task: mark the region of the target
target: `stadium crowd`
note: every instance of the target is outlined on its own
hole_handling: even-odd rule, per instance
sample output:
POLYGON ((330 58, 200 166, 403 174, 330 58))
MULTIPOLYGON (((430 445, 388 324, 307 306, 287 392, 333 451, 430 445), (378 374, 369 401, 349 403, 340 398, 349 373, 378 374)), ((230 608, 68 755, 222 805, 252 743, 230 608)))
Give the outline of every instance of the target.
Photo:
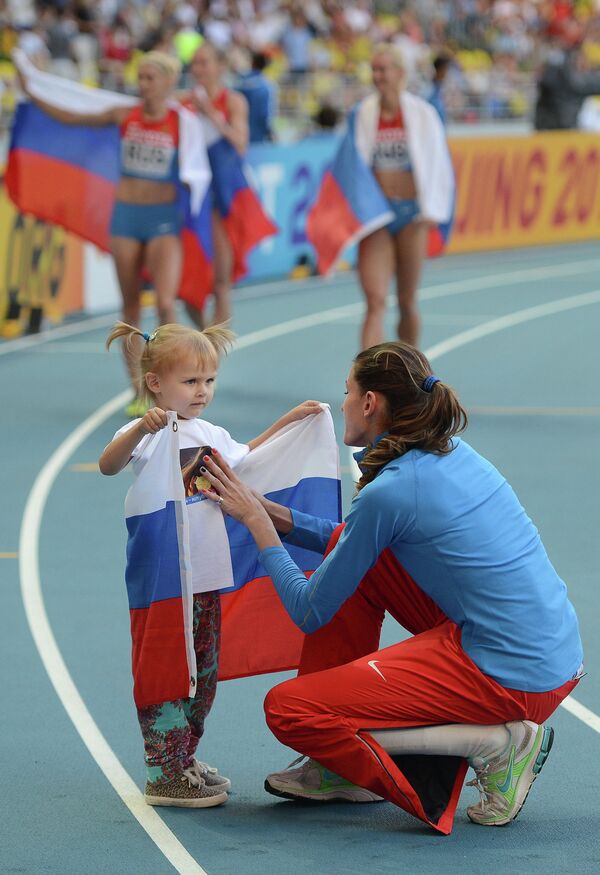
POLYGON ((556 48, 581 47, 584 65, 600 65, 600 19, 597 0, 343 0, 99 0, 0 0, 0 77, 3 87, 2 114, 5 127, 15 101, 14 72, 10 59, 13 48, 20 47, 39 67, 77 80, 115 90, 135 91, 137 62, 143 52, 155 48, 177 55, 183 65, 183 87, 187 86, 189 62, 197 46, 206 38, 225 53, 232 84, 242 85, 251 73, 265 79, 271 91, 274 123, 269 135, 285 141, 308 132, 311 126, 333 127, 346 109, 364 94, 370 85, 370 52, 375 43, 387 40, 402 47, 408 68, 410 89, 427 97, 433 86, 433 61, 439 56, 451 58, 442 88, 449 121, 475 122, 492 119, 532 117, 536 73, 556 48))

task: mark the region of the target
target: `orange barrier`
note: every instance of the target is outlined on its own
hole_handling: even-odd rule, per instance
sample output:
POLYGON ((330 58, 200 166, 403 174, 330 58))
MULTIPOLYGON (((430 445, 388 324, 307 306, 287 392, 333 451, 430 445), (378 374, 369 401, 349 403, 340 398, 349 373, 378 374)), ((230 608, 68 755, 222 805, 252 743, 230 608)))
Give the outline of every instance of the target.
POLYGON ((535 134, 525 137, 452 139, 450 145, 457 181, 456 217, 448 252, 459 253, 541 244, 560 243, 600 238, 600 141, 597 135, 572 131, 535 134))

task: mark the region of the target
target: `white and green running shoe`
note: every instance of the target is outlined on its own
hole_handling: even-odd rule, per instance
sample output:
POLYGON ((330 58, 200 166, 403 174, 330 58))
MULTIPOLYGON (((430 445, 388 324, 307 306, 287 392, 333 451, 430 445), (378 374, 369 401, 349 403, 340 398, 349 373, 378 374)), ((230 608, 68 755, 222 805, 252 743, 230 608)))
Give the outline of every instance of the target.
POLYGON ((382 797, 364 788, 359 787, 330 771, 313 759, 308 759, 301 767, 293 768, 306 757, 301 756, 288 765, 286 770, 268 775, 265 781, 264 786, 266 791, 276 796, 289 799, 323 802, 332 801, 365 802, 383 801, 382 797))
POLYGON ((146 398, 136 396, 128 403, 125 409, 125 415, 131 419, 139 418, 143 417, 149 408, 146 398))
POLYGON ((540 726, 530 721, 519 721, 505 724, 511 736, 511 742, 501 756, 481 766, 475 766, 476 778, 467 784, 478 788, 481 798, 479 803, 466 809, 468 816, 472 822, 483 825, 494 826, 504 826, 516 818, 524 804, 530 789, 546 760, 552 747, 554 732, 551 727, 540 726), (517 745, 513 740, 521 738, 517 745))

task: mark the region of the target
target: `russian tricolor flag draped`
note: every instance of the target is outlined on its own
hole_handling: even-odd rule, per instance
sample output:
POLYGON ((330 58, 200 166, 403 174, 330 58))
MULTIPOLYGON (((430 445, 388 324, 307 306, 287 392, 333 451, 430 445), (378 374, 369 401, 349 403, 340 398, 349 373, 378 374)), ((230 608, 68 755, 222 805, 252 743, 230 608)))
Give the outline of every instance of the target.
MULTIPOLYGON (((332 272, 344 249, 389 223, 394 218, 389 205, 363 153, 370 150, 369 137, 374 136, 378 108, 373 96, 357 106, 349 115, 347 129, 330 168, 325 171, 315 202, 309 212, 307 220, 307 237, 316 249, 318 273, 325 274, 332 272)), ((419 189, 423 188, 423 180, 439 182, 442 198, 448 198, 444 221, 433 221, 429 234, 427 254, 431 256, 441 254, 446 245, 453 223, 453 174, 440 120, 431 116, 431 107, 413 95, 402 93, 401 104, 408 122, 408 136, 414 173, 419 189), (431 149, 432 134, 438 148, 431 149), (439 129, 430 130, 432 123, 439 129)), ((425 216, 429 217, 428 210, 423 209, 425 216)))
MULTIPOLYGON (((109 228, 115 192, 119 177, 119 133, 116 127, 89 127, 66 125, 54 120, 31 103, 18 105, 12 130, 5 180, 10 197, 20 210, 62 227, 104 250, 109 251, 109 228)), ((245 260, 250 250, 265 237, 277 233, 277 229, 264 212, 258 198, 245 176, 241 158, 228 142, 212 136, 209 156, 202 124, 193 113, 179 105, 180 129, 180 205, 184 218, 181 237, 184 253, 184 264, 179 296, 200 309, 213 287, 211 212, 214 200, 223 217, 234 253, 234 279, 240 279, 246 272, 245 260), (209 189, 211 174, 209 159, 214 171, 213 183, 209 189)), ((99 89, 92 89, 35 69, 22 53, 15 53, 15 60, 34 95, 58 108, 78 112, 93 113, 116 107, 131 107, 139 103, 134 98, 99 89)))
MULTIPOLYGON (((109 229, 116 187, 119 179, 119 132, 117 126, 93 127, 66 125, 51 118, 33 104, 23 103, 18 106, 11 135, 5 181, 10 197, 20 210, 62 227, 105 251, 109 251, 109 229)), ((179 199, 184 218, 182 237, 184 264, 179 294, 199 307, 212 288, 212 240, 207 192, 210 181, 210 171, 202 129, 198 118, 177 104, 179 115, 179 160, 181 185, 179 199)), ((93 89, 36 69, 21 52, 15 52, 15 62, 26 79, 32 94, 59 109, 86 114, 98 113, 116 107, 130 108, 139 103, 135 98, 99 89, 93 89)))
POLYGON ((214 203, 223 219, 224 226, 232 248, 233 258, 233 278, 235 282, 247 274, 247 256, 255 246, 267 237, 277 234, 279 230, 264 211, 261 203, 254 190, 250 185, 244 171, 243 163, 238 153, 231 143, 219 135, 213 125, 207 120, 204 127, 208 148, 208 154, 213 181, 214 203))
POLYGON ((330 273, 346 247, 361 240, 369 234, 389 223, 394 217, 373 174, 361 157, 356 147, 354 131, 355 116, 351 113, 347 131, 342 140, 331 167, 326 170, 314 205, 308 214, 306 231, 307 237, 317 252, 317 271, 322 274, 330 273))
MULTIPOLYGON (((127 494, 125 512, 128 535, 126 579, 131 618, 134 697, 138 707, 195 695, 196 665, 192 638, 192 589, 220 589, 222 604, 222 639, 219 680, 294 668, 298 665, 304 637, 286 613, 272 583, 259 562, 257 549, 245 526, 223 515, 218 505, 205 499, 186 503, 180 464, 176 414, 169 413, 169 425, 151 439, 158 442, 127 494)), ((330 413, 326 411, 286 427, 249 454, 235 469, 246 484, 279 503, 316 515, 339 521, 341 513, 338 452, 330 413)), ((289 546, 290 556, 308 576, 321 561, 322 554, 289 546)))

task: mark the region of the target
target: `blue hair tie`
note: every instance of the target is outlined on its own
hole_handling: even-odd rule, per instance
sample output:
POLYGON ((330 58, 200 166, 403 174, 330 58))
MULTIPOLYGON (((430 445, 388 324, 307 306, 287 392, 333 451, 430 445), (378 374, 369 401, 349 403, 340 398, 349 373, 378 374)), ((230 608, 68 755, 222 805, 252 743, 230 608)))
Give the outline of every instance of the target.
POLYGON ((148 333, 144 332, 142 336, 147 343, 150 339, 150 335, 148 333))
POLYGON ((437 382, 441 382, 439 377, 433 375, 429 375, 423 380, 422 384, 422 388, 426 393, 431 393, 433 387, 437 382))

